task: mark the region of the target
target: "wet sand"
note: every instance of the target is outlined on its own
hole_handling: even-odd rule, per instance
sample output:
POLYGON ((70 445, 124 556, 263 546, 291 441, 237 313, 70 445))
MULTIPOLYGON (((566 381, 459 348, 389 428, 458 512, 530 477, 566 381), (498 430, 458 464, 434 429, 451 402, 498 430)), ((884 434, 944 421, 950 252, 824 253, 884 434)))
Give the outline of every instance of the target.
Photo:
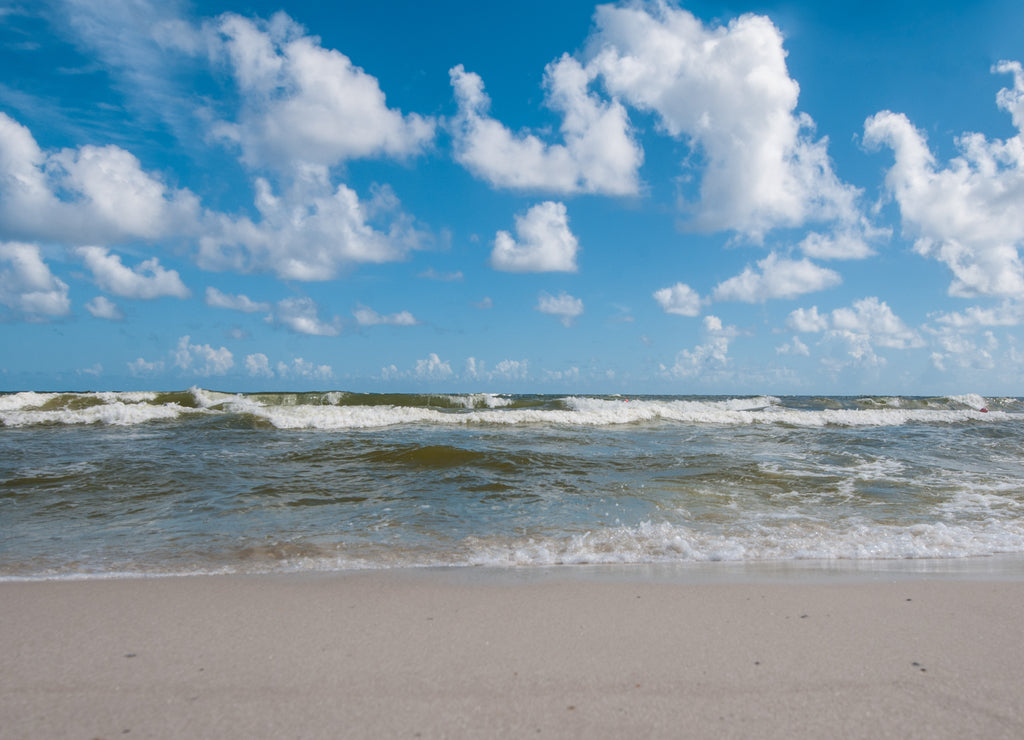
POLYGON ((206 576, 141 579, 0 583, 0 738, 368 737, 722 737, 1007 738, 1024 736, 1024 580, 895 579, 726 582, 668 582, 619 574, 591 579, 569 569, 542 577, 397 571, 301 576, 206 576))

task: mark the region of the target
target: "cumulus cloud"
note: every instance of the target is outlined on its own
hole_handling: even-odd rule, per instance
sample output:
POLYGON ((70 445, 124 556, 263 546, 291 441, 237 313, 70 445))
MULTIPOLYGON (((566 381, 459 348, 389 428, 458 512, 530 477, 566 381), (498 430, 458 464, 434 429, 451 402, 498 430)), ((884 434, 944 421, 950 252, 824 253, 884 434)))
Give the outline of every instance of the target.
POLYGON ((894 151, 894 163, 886 175, 886 187, 898 203, 905 231, 916 237, 915 252, 944 262, 954 274, 948 293, 955 296, 1018 296, 1024 293, 1024 269, 1019 250, 1024 241, 1024 72, 1019 62, 1002 62, 992 71, 1013 74, 1013 87, 1000 90, 997 96, 998 107, 1010 114, 1018 134, 1006 140, 991 139, 977 133, 964 133, 956 141, 960 154, 942 168, 928 147, 924 132, 914 127, 905 115, 888 111, 878 113, 865 121, 865 145, 877 147, 885 144, 894 151))
POLYGON ((207 344, 200 345, 190 344, 190 335, 180 337, 174 353, 174 365, 184 371, 193 373, 200 376, 225 375, 234 365, 233 354, 226 347, 214 348, 207 344))
POLYGON ((505 359, 498 362, 494 367, 490 374, 491 379, 522 380, 528 378, 529 364, 527 360, 517 360, 505 359))
POLYGON ((0 236, 37 241, 58 241, 71 244, 124 242, 139 239, 157 239, 171 234, 194 233, 200 216, 198 201, 188 190, 171 190, 154 176, 143 171, 139 160, 128 151, 112 145, 101 147, 88 145, 75 149, 45 151, 40 148, 29 130, 5 114, 0 113, 0 236))
POLYGON ((672 377, 685 378, 697 376, 707 372, 717 372, 727 367, 729 363, 728 352, 730 343, 740 334, 736 327, 723 325, 721 319, 712 315, 704 316, 703 325, 706 342, 691 349, 685 349, 678 353, 673 366, 669 369, 662 365, 662 370, 672 377))
MULTIPOLYGON (((332 166, 354 158, 377 156, 405 157, 419 152, 433 140, 436 125, 433 119, 389 108, 377 79, 352 63, 343 53, 322 47, 317 37, 306 35, 304 29, 281 11, 268 20, 248 19, 228 12, 203 27, 207 50, 231 72, 241 98, 241 109, 236 121, 221 121, 215 128, 215 134, 240 146, 246 163, 254 167, 270 166, 282 171, 306 164, 332 166)), ((178 36, 181 47, 189 45, 178 36)))
POLYGON ((817 306, 814 306, 809 309, 800 308, 792 311, 787 320, 787 326, 791 329, 798 332, 821 332, 827 330, 830 324, 828 315, 823 315, 818 312, 817 306))
POLYGON ((248 374, 253 377, 264 377, 269 378, 274 377, 274 372, 270 367, 267 355, 260 353, 255 353, 246 356, 244 363, 248 374))
POLYGON ((277 363, 277 376, 284 378, 289 377, 326 380, 333 377, 333 370, 331 366, 326 364, 317 365, 302 358, 294 358, 290 364, 283 362, 277 363))
POLYGON ((874 251, 867 241, 868 236, 876 238, 890 235, 889 231, 884 229, 872 229, 866 226, 860 230, 850 229, 838 230, 834 233, 824 234, 817 232, 811 232, 801 240, 799 247, 806 256, 814 259, 843 260, 863 259, 873 255, 874 251))
POLYGON ((778 354, 788 355, 809 356, 810 352, 808 347, 796 336, 793 336, 790 342, 783 344, 775 348, 778 354))
POLYGON ((931 353, 930 360, 933 366, 941 372, 947 372, 951 366, 964 369, 969 368, 985 370, 992 370, 996 365, 996 352, 999 347, 999 343, 992 331, 987 331, 977 340, 954 331, 946 330, 936 337, 937 349, 931 353))
POLYGON ((403 311, 387 315, 382 315, 371 309, 364 306, 360 306, 352 312, 357 322, 361 326, 389 325, 398 326, 413 326, 419 323, 409 311, 403 311))
POLYGON ((842 282, 838 273, 819 266, 807 259, 797 260, 781 258, 774 252, 757 263, 758 271, 749 266, 739 275, 731 278, 717 285, 713 294, 716 300, 730 300, 754 303, 772 299, 789 298, 833 287, 842 282))
POLYGON ((432 352, 424 359, 420 359, 416 360, 416 366, 413 370, 413 375, 418 378, 423 379, 441 380, 452 377, 452 366, 445 360, 441 360, 436 353, 432 352))
POLYGON ((118 321, 124 318, 123 313, 117 305, 104 296, 98 296, 85 304, 86 309, 94 317, 118 321))
POLYGON ((29 321, 44 321, 51 317, 64 316, 70 312, 70 301, 68 295, 68 285, 54 275, 44 260, 37 245, 17 242, 0 242, 0 303, 29 321))
POLYGON ((283 279, 306 281, 332 280, 345 265, 363 263, 382 263, 404 259, 409 251, 418 247, 423 237, 413 226, 388 188, 379 188, 368 202, 361 201, 356 192, 343 184, 332 186, 326 168, 310 167, 297 174, 283 194, 276 194, 268 180, 257 178, 255 206, 260 218, 254 221, 247 217, 211 216, 205 233, 199 240, 198 263, 203 269, 243 272, 270 272, 283 279), (384 222, 385 230, 378 229, 373 223, 379 220, 384 222))
POLYGON ((317 305, 310 297, 294 297, 277 302, 273 318, 276 322, 285 326, 292 331, 297 333, 320 336, 337 336, 341 331, 341 322, 339 316, 330 321, 320 319, 317 305))
POLYGON ((853 303, 851 307, 843 307, 826 314, 819 313, 816 306, 809 309, 798 309, 790 314, 786 325, 796 332, 823 332, 823 342, 840 346, 847 359, 842 361, 830 361, 834 370, 849 362, 867 367, 885 365, 885 360, 874 352, 874 347, 904 350, 923 347, 925 343, 920 334, 906 325, 885 302, 875 297, 867 297, 853 303))
POLYGON ((844 331, 867 335, 871 337, 874 344, 895 349, 904 349, 923 346, 922 340, 918 333, 906 326, 904 322, 896 316, 888 305, 876 297, 868 297, 853 303, 852 307, 842 307, 831 312, 831 326, 833 330, 844 331))
POLYGON ((435 121, 389 108, 377 80, 337 51, 326 49, 283 12, 268 20, 248 19, 230 13, 195 24, 185 21, 181 4, 123 0, 102 9, 77 1, 66 10, 80 41, 94 48, 111 69, 154 92, 143 95, 191 146, 196 121, 207 122, 207 137, 237 143, 244 163, 261 175, 253 180, 256 216, 203 212, 189 191, 172 191, 142 170, 131 155, 115 147, 68 150, 52 155, 41 153, 26 129, 0 117, 0 217, 8 205, 13 217, 0 218, 0 231, 20 225, 21 216, 50 226, 45 237, 80 243, 110 244, 118 239, 180 235, 198 239, 197 263, 204 269, 271 273, 288 280, 329 280, 347 265, 402 260, 423 239, 386 187, 363 200, 349 187, 332 183, 331 168, 357 157, 406 157, 422 151, 434 139, 435 121), (178 69, 182 59, 170 55, 172 49, 224 68, 234 89, 216 98, 221 109, 204 108, 181 116, 185 95, 168 68, 178 69), (68 200, 62 204, 48 189, 42 171, 68 200), (9 182, 16 182, 13 198, 1 189, 9 182))
POLYGON ((573 366, 563 370, 544 370, 544 378, 546 382, 569 383, 577 383, 580 378, 580 372, 578 367, 573 366))
POLYGON ((539 295, 536 310, 541 312, 559 317, 564 326, 570 327, 576 318, 583 313, 584 309, 583 301, 562 291, 557 297, 544 292, 539 295))
POLYGON ((515 133, 488 115, 490 103, 481 78, 459 65, 449 70, 459 112, 452 122, 456 159, 474 174, 496 187, 546 191, 566 194, 583 192, 616 195, 636 194, 639 188, 637 172, 643 160, 643 151, 633 138, 625 108, 616 100, 605 101, 588 89, 595 74, 567 54, 546 66, 544 81, 547 106, 562 115, 561 133, 565 144, 549 144, 530 132, 515 133))
POLYGON ((701 299, 698 293, 684 283, 676 283, 675 285, 658 290, 652 295, 665 313, 693 317, 699 315, 701 307, 701 299))
POLYGON ((176 271, 163 268, 156 257, 141 262, 134 268, 125 267, 118 255, 109 253, 106 248, 93 246, 77 248, 74 252, 84 263, 90 271, 97 286, 106 291, 122 297, 138 299, 153 299, 165 296, 184 298, 190 297, 191 292, 184 284, 176 271))
POLYGON ((505 359, 498 362, 493 369, 488 369, 486 363, 473 357, 466 359, 464 377, 472 380, 495 381, 526 380, 529 376, 529 360, 519 360, 505 359))
POLYGON ((577 272, 576 256, 579 248, 577 239, 569 228, 566 206, 562 203, 547 201, 531 207, 525 214, 515 215, 516 240, 506 231, 497 232, 491 257, 491 265, 498 270, 516 272, 547 272, 556 271, 577 272))
POLYGON ((272 368, 269 359, 265 353, 255 353, 246 356, 245 361, 246 372, 252 377, 275 378, 298 378, 327 380, 333 377, 333 369, 330 365, 324 364, 318 365, 300 358, 293 358, 291 363, 280 361, 272 368))
POLYGON ((1015 301, 1004 301, 1000 306, 984 308, 979 306, 972 306, 961 312, 954 312, 938 314, 935 319, 938 323, 958 330, 986 326, 1018 326, 1024 319, 1024 305, 1015 301))
POLYGON ((266 302, 257 302, 242 294, 235 295, 225 293, 211 286, 207 286, 205 297, 206 306, 235 310, 247 313, 270 311, 270 304, 266 302))
POLYGON ((652 112, 664 131, 674 137, 684 137, 705 162, 692 227, 701 230, 735 230, 758 240, 770 228, 799 226, 808 221, 860 223, 856 202, 860 192, 836 178, 827 151, 827 139, 813 140, 813 120, 796 112, 799 86, 788 74, 782 35, 767 17, 746 14, 721 27, 706 26, 689 12, 662 2, 599 6, 595 14, 596 32, 590 37, 588 70, 599 73, 608 92, 640 110, 652 112))
POLYGON ((162 372, 165 366, 163 361, 156 361, 150 362, 139 356, 136 360, 126 363, 130 374, 134 376, 143 376, 156 374, 162 372))

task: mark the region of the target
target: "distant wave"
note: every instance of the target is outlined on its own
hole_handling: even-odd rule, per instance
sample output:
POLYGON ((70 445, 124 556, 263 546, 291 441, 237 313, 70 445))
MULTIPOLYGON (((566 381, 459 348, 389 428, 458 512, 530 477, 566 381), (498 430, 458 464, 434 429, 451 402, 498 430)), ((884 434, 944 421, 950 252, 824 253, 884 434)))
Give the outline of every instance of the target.
POLYGON ((168 392, 16 393, 0 395, 0 424, 9 427, 44 424, 96 424, 124 426, 213 415, 236 417, 282 429, 343 430, 414 424, 442 424, 598 426, 656 423, 730 425, 762 424, 813 427, 895 426, 914 423, 937 424, 1003 421, 1024 416, 1024 402, 1017 398, 986 398, 973 394, 939 397, 791 397, 585 396, 511 395, 487 393, 457 394, 375 394, 340 392, 231 394, 194 387, 185 391, 168 392))

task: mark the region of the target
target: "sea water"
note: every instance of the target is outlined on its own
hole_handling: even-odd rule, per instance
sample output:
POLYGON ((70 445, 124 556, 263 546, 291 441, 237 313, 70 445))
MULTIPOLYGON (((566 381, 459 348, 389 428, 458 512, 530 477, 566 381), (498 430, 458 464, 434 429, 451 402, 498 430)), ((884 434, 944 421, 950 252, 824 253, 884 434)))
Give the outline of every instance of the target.
POLYGON ((597 563, 618 564, 929 561, 1024 553, 1024 400, 1016 398, 948 397, 762 397, 451 395, 324 393, 226 394, 195 388, 181 392, 0 394, 0 579, 151 574, 268 572, 433 566, 541 566, 597 563))

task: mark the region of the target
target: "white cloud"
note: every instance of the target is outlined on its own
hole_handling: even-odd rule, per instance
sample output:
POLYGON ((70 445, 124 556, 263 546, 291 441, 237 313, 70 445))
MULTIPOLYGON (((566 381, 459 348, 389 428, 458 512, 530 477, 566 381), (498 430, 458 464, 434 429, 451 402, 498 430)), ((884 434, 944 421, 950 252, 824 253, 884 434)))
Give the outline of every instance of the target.
POLYGON ((888 305, 876 297, 869 297, 854 302, 852 306, 837 309, 831 312, 831 325, 834 330, 847 331, 871 336, 873 344, 885 347, 900 349, 923 346, 923 342, 918 334, 905 325, 903 321, 896 316, 888 305))
POLYGON ((797 332, 824 332, 823 342, 838 345, 842 350, 845 359, 840 360, 830 359, 824 361, 836 372, 848 363, 866 367, 877 367, 885 364, 885 360, 874 352, 874 346, 903 350, 923 347, 925 343, 918 332, 908 327, 891 309, 887 304, 876 297, 869 297, 854 302, 852 307, 843 307, 826 314, 820 314, 816 306, 809 309, 798 309, 790 314, 786 325, 797 332))
POLYGON ((150 362, 140 357, 135 360, 127 363, 130 374, 134 376, 141 376, 157 374, 164 370, 164 361, 158 361, 150 362))
POLYGON ((797 336, 793 336, 791 341, 777 347, 775 351, 779 354, 787 354, 802 356, 809 356, 810 353, 808 348, 797 336))
POLYGON ((572 366, 564 370, 544 370, 544 378, 547 382, 570 383, 575 383, 579 381, 580 375, 579 367, 572 366))
POLYGON ((874 352, 871 335, 845 330, 834 330, 826 333, 822 341, 826 345, 831 344, 839 347, 840 357, 826 357, 822 359, 822 366, 832 374, 836 374, 844 368, 850 366, 865 368, 878 368, 887 364, 887 360, 874 352))
POLYGON ((935 318, 937 322, 955 329, 965 329, 982 326, 1018 326, 1024 319, 1024 304, 1011 301, 1004 301, 1000 306, 988 308, 973 306, 966 309, 962 312, 955 312, 940 314, 935 318))
POLYGON ((110 243, 141 239, 156 239, 172 234, 194 234, 200 211, 197 198, 186 190, 171 191, 157 178, 143 171, 135 155, 115 146, 92 146, 48 152, 41 149, 28 129, 0 112, 0 236, 78 244, 94 242, 110 243))
POLYGON ((579 248, 577 239, 569 229, 566 206, 561 203, 548 201, 533 206, 524 214, 515 216, 516 241, 506 230, 497 232, 491 257, 491 265, 498 270, 516 272, 549 272, 556 271, 577 272, 576 256, 579 248))
POLYGON ((490 373, 490 379, 520 380, 524 380, 528 377, 529 365, 528 360, 518 360, 504 359, 497 363, 494 368, 490 373))
POLYGON ((493 308, 493 300, 489 296, 485 296, 482 300, 473 304, 474 307, 481 310, 488 310, 493 308))
POLYGON ((122 297, 138 299, 153 299, 164 296, 188 298, 191 294, 176 271, 163 268, 156 257, 141 262, 134 268, 129 268, 122 264, 121 259, 118 255, 109 253, 106 248, 93 246, 75 248, 75 253, 92 273, 94 281, 101 289, 122 297))
POLYGON ((444 379, 450 377, 453 373, 450 364, 446 361, 442 361, 436 353, 430 353, 426 359, 417 360, 413 373, 415 377, 422 379, 444 379))
POLYGON ((254 167, 269 166, 284 170, 303 164, 332 166, 354 158, 377 156, 405 157, 420 152, 434 138, 434 120, 389 108, 377 79, 355 65, 341 52, 321 47, 319 38, 306 35, 304 29, 281 11, 267 21, 248 19, 228 12, 205 27, 207 45, 216 60, 224 62, 232 73, 241 97, 241 109, 237 122, 220 122, 214 133, 241 146, 245 162, 254 167))
POLYGON ((677 354, 673 368, 663 368, 669 375, 679 378, 695 377, 707 372, 720 371, 729 365, 728 351, 730 343, 740 334, 735 326, 724 326, 719 318, 710 314, 703 319, 705 338, 705 343, 697 346, 690 350, 683 350, 677 354))
POLYGON ((409 311, 403 311, 387 315, 382 315, 371 309, 365 306, 361 306, 352 312, 358 324, 362 326, 388 325, 399 326, 413 326, 419 323, 409 311))
POLYGON ((587 69, 600 74, 608 92, 641 110, 653 112, 664 131, 674 137, 685 137, 705 162, 693 226, 701 230, 734 230, 758 239, 770 228, 802 225, 808 221, 860 223, 856 203, 860 192, 836 178, 827 151, 827 139, 812 140, 813 120, 796 112, 799 86, 788 74, 782 34, 767 17, 746 14, 721 27, 706 27, 690 13, 663 2, 599 5, 594 16, 597 29, 590 39, 590 58, 587 69))
POLYGON ((636 194, 639 189, 637 172, 643 160, 643 151, 633 138, 626 111, 617 100, 603 101, 588 89, 595 74, 567 54, 545 68, 546 104, 562 115, 561 131, 565 144, 547 144, 538 136, 528 133, 513 133, 498 121, 487 115, 490 103, 481 78, 459 65, 449 71, 459 111, 452 123, 456 159, 476 175, 496 187, 546 191, 565 194, 582 192, 615 195, 636 194))
POLYGON ((270 367, 268 357, 262 353, 256 353, 245 356, 245 366, 249 375, 253 377, 265 377, 270 378, 274 376, 274 372, 270 367))
POLYGON ((45 321, 48 317, 63 316, 70 312, 70 301, 68 297, 68 285, 53 275, 41 255, 39 247, 33 244, 14 242, 0 242, 0 304, 8 307, 30 321, 45 321))
POLYGON ((1013 74, 1014 88, 999 90, 997 106, 1010 114, 1019 133, 1005 141, 988 139, 980 133, 965 133, 956 140, 961 153, 942 169, 929 149, 923 132, 914 127, 904 114, 883 111, 866 120, 864 143, 869 146, 887 145, 893 150, 895 162, 886 175, 886 187, 898 202, 905 231, 916 236, 915 251, 924 256, 937 259, 949 266, 954 278, 948 292, 955 296, 1018 296, 1024 293, 1024 267, 1019 250, 1024 241, 1024 72, 1019 62, 1001 62, 993 71, 1013 74))
POLYGON ((240 311, 248 313, 259 312, 265 312, 270 310, 270 304, 266 302, 257 302, 242 294, 237 295, 224 293, 216 288, 207 286, 205 296, 205 302, 207 306, 240 311))
POLYGON ((199 376, 224 375, 234 366, 233 354, 223 346, 214 350, 209 344, 197 345, 190 343, 190 335, 180 337, 174 353, 174 365, 184 371, 189 371, 199 376))
POLYGON ((560 317, 561 322, 567 327, 571 326, 576 318, 583 313, 584 309, 583 301, 562 291, 558 296, 552 296, 544 291, 539 295, 536 309, 540 312, 560 317))
MULTIPOLYGON (((79 209, 72 214, 69 203, 53 218, 39 219, 59 226, 60 234, 77 243, 109 243, 116 238, 180 235, 200 239, 196 261, 202 269, 273 273, 287 280, 330 280, 346 265, 400 260, 423 239, 385 187, 363 202, 349 186, 332 184, 330 169, 353 158, 375 156, 405 157, 421 151, 434 139, 435 121, 388 108, 377 80, 336 51, 326 49, 283 12, 266 21, 226 14, 193 26, 183 18, 186 8, 174 2, 151 6, 144 0, 124 0, 102 4, 78 2, 68 8, 69 21, 82 42, 94 48, 110 67, 147 90, 135 96, 168 120, 186 145, 193 145, 195 121, 210 122, 208 134, 239 143, 244 161, 263 176, 253 180, 257 217, 204 212, 189 191, 171 191, 141 170, 129 153, 111 147, 96 151, 83 147, 75 157, 92 161, 101 154, 108 160, 109 186, 119 184, 120 189, 101 198, 92 190, 78 192, 74 177, 58 184, 79 209), (186 92, 175 78, 182 60, 170 55, 171 50, 208 58, 229 72, 236 88, 211 99, 234 109, 195 108, 194 94, 184 115, 186 92), (83 228, 79 212, 92 202, 117 219, 120 229, 83 228)), ((8 148, 21 153, 13 160, 19 181, 35 172, 30 201, 49 197, 41 174, 47 161, 25 129, 8 148)), ((77 164, 74 174, 85 183, 103 182, 102 178, 84 176, 100 167, 77 164)), ((0 217, 5 203, 20 212, 35 212, 0 192, 0 217)), ((0 119, 0 175, 4 164, 4 119, 0 119)), ((0 231, 16 220, 0 218, 0 231)), ((47 165, 47 177, 64 171, 47 165)))
POLYGON ((123 313, 117 305, 104 296, 98 296, 85 304, 86 308, 93 317, 118 321, 124 318, 123 313))
POLYGON ((748 265, 742 273, 719 284, 714 291, 715 300, 732 300, 752 303, 761 302, 771 299, 790 298, 836 286, 842 282, 838 273, 819 266, 806 259, 796 260, 781 258, 774 252, 757 263, 760 273, 748 265))
POLYGON ((291 364, 280 362, 277 365, 277 375, 283 378, 288 377, 315 378, 314 379, 326 380, 333 377, 333 370, 331 366, 326 364, 318 365, 300 358, 294 358, 291 364))
MULTIPOLYGON (((874 251, 867 242, 865 230, 846 229, 837 231, 831 234, 822 234, 818 232, 811 232, 800 242, 799 247, 806 256, 815 259, 830 259, 834 260, 855 259, 863 259, 873 255, 874 251)), ((888 236, 889 232, 885 230, 875 230, 866 232, 874 236, 888 236)))
POLYGON ((963 369, 971 368, 985 370, 993 370, 996 366, 996 352, 999 346, 999 342, 991 331, 984 332, 980 342, 959 333, 947 330, 937 337, 939 350, 932 352, 930 359, 934 367, 942 372, 947 372, 950 364, 963 369))
POLYGON ((676 283, 675 285, 655 291, 653 297, 666 313, 692 317, 699 315, 701 307, 701 299, 698 293, 684 283, 676 283))
POLYGON ((798 332, 819 332, 827 330, 829 326, 829 319, 828 315, 820 315, 816 305, 808 309, 800 308, 793 311, 789 316, 786 323, 789 328, 798 332))
POLYGON ((529 378, 529 360, 520 360, 504 359, 497 363, 493 370, 488 370, 485 363, 472 356, 466 359, 464 376, 466 379, 490 381, 525 380, 529 378))
POLYGON ((270 272, 286 280, 320 281, 333 279, 341 268, 349 264, 390 262, 403 259, 409 251, 418 247, 423 237, 412 225, 389 188, 378 188, 369 201, 361 201, 355 191, 342 184, 333 187, 325 168, 310 167, 297 174, 283 195, 275 194, 268 180, 257 178, 255 205, 260 217, 256 223, 247 217, 233 218, 222 214, 209 219, 206 232, 199 240, 198 265, 204 269, 244 272, 270 272), (376 220, 386 221, 386 230, 380 230, 372 224, 376 220))
POLYGON ((278 362, 275 369, 271 367, 268 357, 262 353, 256 353, 246 356, 245 361, 246 370, 251 377, 280 378, 301 378, 326 380, 333 377, 333 368, 326 364, 317 365, 302 358, 294 358, 290 364, 282 361, 278 362))
POLYGON ((274 320, 297 333, 321 336, 337 336, 341 331, 341 323, 338 317, 329 322, 324 321, 319 318, 317 304, 309 297, 296 297, 279 301, 276 305, 274 320))

